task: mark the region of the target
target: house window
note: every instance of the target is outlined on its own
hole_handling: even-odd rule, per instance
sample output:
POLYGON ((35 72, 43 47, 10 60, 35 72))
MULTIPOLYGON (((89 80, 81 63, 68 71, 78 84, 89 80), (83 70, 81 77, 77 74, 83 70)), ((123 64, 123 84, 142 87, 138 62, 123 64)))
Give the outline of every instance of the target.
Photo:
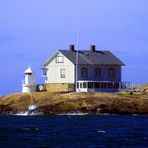
POLYGON ((47 73, 48 69, 46 68, 42 68, 42 76, 45 77, 47 76, 47 73))
POLYGON ((93 88, 93 82, 88 82, 88 88, 93 88))
POLYGON ((113 83, 111 82, 109 83, 108 84, 108 88, 113 88, 113 83))
POLYGON ((77 81, 77 88, 79 88, 79 83, 77 81))
POLYGON ((117 83, 114 83, 114 88, 119 88, 119 82, 115 82, 117 83))
POLYGON ((107 83, 101 83, 101 88, 107 88, 107 83))
POLYGON ((101 68, 95 68, 95 76, 96 78, 101 77, 101 68))
POLYGON ((115 78, 116 73, 115 68, 109 68, 108 73, 108 77, 111 78, 115 78))
POLYGON ((87 78, 88 76, 88 69, 86 68, 82 68, 81 71, 81 77, 83 78, 87 78))
POLYGON ((66 71, 63 67, 61 70, 60 68, 60 76, 61 78, 65 78, 66 76, 66 71))
POLYGON ((95 82, 95 88, 100 88, 100 83, 99 82, 95 82))
POLYGON ((83 82, 83 88, 87 88, 87 83, 85 82, 83 82))
POLYGON ((57 56, 56 59, 56 63, 63 63, 64 61, 64 57, 62 56, 57 56))

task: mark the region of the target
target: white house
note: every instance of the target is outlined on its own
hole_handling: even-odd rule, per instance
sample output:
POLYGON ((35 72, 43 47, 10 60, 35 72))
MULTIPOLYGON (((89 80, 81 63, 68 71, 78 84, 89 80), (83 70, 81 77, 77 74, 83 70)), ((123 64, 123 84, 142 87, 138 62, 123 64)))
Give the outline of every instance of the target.
POLYGON ((102 51, 96 50, 96 49, 95 45, 91 45, 89 50, 78 50, 80 51, 75 50, 75 46, 74 45, 70 45, 68 50, 57 50, 50 58, 45 61, 42 67, 42 76, 45 77, 45 83, 47 91, 61 91, 65 92, 74 91, 80 92, 97 91, 104 91, 109 92, 118 91, 125 86, 123 82, 121 82, 121 69, 123 65, 124 67, 124 63, 121 61, 109 51, 102 51))

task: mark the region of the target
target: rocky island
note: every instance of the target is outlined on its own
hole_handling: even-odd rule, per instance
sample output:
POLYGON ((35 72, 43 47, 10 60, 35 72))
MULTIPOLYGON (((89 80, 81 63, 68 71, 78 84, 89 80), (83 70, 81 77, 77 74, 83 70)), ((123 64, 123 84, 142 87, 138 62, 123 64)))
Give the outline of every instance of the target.
POLYGON ((118 114, 148 114, 148 96, 146 92, 145 94, 137 93, 104 93, 99 92, 93 93, 78 93, 74 92, 68 93, 61 93, 41 92, 34 92, 29 94, 25 93, 18 93, 12 94, 5 96, 0 97, 0 113, 1 115, 5 115, 16 114, 20 112, 24 112, 28 110, 29 105, 34 104, 38 107, 32 111, 35 113, 41 115, 54 115, 70 113, 98 114, 98 115, 103 113, 118 114))
POLYGON ((45 84, 41 85, 35 83, 34 73, 30 66, 23 72, 25 77, 22 83, 22 93, 16 93, 5 96, 0 97, 0 115, 6 115, 23 113, 27 113, 27 115, 46 115, 73 114, 100 114, 104 113, 117 114, 148 114, 148 84, 140 85, 135 86, 135 88, 127 82, 121 82, 121 69, 125 64, 121 61, 109 51, 101 51, 96 49, 95 45, 91 45, 89 50, 80 51, 76 50, 74 45, 70 45, 68 49, 64 50, 57 50, 54 55, 44 62, 42 66, 42 73, 43 77, 46 77, 45 84), (66 77, 66 69, 69 69, 69 73, 66 77), (129 92, 117 92, 119 91, 131 91, 129 92), (113 93, 104 93, 106 92, 115 92, 113 93), (90 70, 90 75, 87 74, 90 70), (101 76, 101 71, 104 73, 101 76), (84 68, 80 66, 85 65, 84 68), (79 77, 84 79, 78 79, 79 77), (60 70, 60 76, 59 73, 59 68, 60 70), (102 91, 104 92, 97 92, 102 91))

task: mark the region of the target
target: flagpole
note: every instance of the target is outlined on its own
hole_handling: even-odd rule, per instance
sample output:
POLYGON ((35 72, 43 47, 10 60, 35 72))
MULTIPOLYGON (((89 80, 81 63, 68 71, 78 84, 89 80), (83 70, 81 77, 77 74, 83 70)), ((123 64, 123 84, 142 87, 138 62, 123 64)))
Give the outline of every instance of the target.
POLYGON ((77 87, 78 73, 78 61, 79 63, 78 58, 78 50, 79 46, 78 48, 79 44, 79 29, 78 27, 77 32, 76 45, 76 78, 75 91, 77 91, 77 87))

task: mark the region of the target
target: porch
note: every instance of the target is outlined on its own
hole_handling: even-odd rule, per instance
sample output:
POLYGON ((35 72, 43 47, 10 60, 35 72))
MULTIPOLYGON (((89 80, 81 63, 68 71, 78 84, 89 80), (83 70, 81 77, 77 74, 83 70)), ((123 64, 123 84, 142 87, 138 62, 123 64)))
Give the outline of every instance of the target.
POLYGON ((112 92, 127 91, 131 91, 132 87, 131 83, 129 82, 120 82, 104 81, 77 81, 76 86, 76 92, 98 92, 96 91, 105 92, 112 92))

